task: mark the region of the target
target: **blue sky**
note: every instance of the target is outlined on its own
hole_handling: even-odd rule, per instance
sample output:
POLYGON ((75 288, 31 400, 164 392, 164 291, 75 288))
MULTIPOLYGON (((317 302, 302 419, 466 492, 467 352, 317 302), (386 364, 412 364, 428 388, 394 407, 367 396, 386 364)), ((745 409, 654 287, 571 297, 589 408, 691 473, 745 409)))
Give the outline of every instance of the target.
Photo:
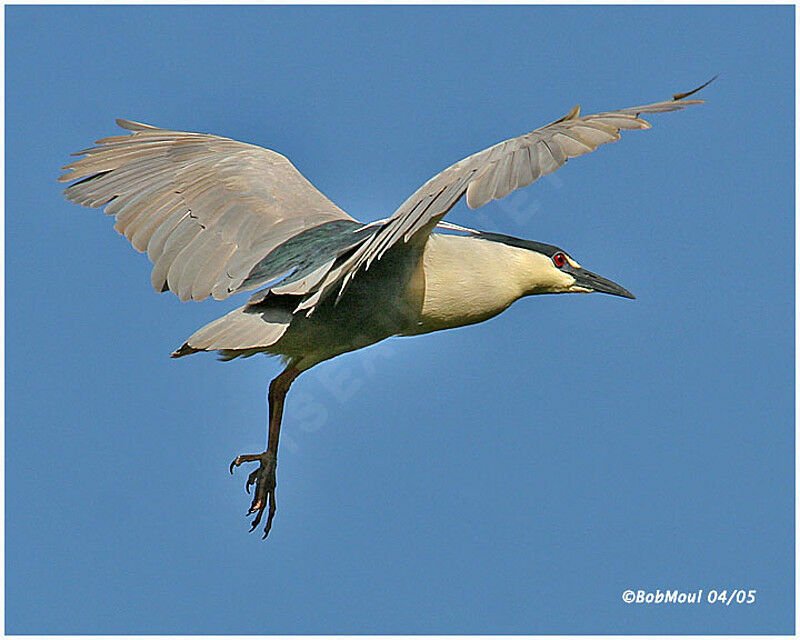
POLYGON ((785 633, 794 630, 794 404, 794 8, 788 7, 223 8, 221 7, 6 7, 6 632, 16 633, 785 633), (621 283, 639 297, 634 301, 599 295, 530 297, 483 325, 415 338, 395 339, 322 365, 300 377, 288 399, 279 465, 278 514, 269 541, 247 533, 244 475, 228 476, 229 459, 264 445, 266 384, 280 366, 266 357, 223 365, 210 355, 171 360, 168 356, 192 331, 242 301, 184 303, 150 289, 149 263, 112 230, 112 219, 64 202, 55 179, 70 153, 116 131, 114 117, 127 117, 171 128, 212 132, 278 149, 338 205, 364 221, 386 216, 426 179, 459 158, 555 119, 580 102, 585 113, 642 104, 690 89, 718 72, 701 108, 653 117, 653 127, 570 163, 555 175, 474 213, 459 203, 450 220, 560 245, 585 266, 621 283), (757 589, 753 605, 627 606, 620 596, 625 589, 757 589))

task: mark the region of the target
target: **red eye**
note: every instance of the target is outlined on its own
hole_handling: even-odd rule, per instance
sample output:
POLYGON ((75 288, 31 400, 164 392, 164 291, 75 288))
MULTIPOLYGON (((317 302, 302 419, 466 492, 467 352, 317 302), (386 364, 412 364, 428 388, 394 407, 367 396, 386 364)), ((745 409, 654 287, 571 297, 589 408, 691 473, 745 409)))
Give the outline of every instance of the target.
POLYGON ((559 268, 563 267, 566 263, 566 257, 564 253, 556 253, 552 258, 555 265, 559 268))

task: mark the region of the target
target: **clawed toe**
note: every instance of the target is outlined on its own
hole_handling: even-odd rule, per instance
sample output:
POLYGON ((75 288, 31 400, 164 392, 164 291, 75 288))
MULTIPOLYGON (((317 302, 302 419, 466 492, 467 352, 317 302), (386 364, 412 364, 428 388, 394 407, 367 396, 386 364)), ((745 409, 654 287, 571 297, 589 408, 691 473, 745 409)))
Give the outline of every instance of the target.
POLYGON ((266 454, 266 452, 261 454, 246 454, 237 456, 230 464, 229 469, 232 476, 235 468, 246 462, 260 461, 266 454))
MULTIPOLYGON (((246 482, 245 488, 247 493, 250 494, 250 487, 255 484, 256 484, 259 470, 258 469, 250 473, 246 482)), ((248 514, 249 516, 249 511, 248 514)))
POLYGON ((269 507, 263 538, 266 538, 271 528, 272 521, 276 510, 275 492, 276 482, 275 478, 276 464, 276 456, 268 451, 261 454, 250 454, 237 456, 230 465, 231 474, 241 463, 259 461, 260 465, 257 469, 250 473, 244 487, 249 495, 251 486, 255 485, 255 490, 253 500, 246 516, 256 514, 251 524, 251 532, 260 524, 265 510, 269 507))

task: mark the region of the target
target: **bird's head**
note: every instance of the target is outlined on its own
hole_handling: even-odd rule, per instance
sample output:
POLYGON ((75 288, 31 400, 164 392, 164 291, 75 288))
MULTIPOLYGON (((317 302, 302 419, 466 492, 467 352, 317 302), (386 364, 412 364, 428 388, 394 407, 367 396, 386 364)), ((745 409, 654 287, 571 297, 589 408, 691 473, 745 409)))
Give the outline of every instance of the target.
POLYGON ((525 295, 531 295, 551 293, 584 293, 599 292, 632 299, 636 297, 618 284, 583 268, 580 264, 562 249, 552 245, 495 234, 484 233, 481 237, 522 249, 527 250, 523 276, 525 295))
POLYGON ((585 293, 598 292, 632 299, 636 297, 618 284, 593 272, 586 270, 563 250, 553 247, 554 251, 540 254, 548 260, 547 262, 542 261, 542 285, 547 290, 542 293, 585 293))

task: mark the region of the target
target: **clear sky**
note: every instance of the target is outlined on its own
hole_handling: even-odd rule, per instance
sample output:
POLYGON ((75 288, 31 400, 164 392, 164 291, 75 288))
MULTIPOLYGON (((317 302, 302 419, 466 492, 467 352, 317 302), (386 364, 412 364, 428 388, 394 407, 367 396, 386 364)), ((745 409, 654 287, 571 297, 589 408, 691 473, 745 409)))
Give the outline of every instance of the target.
POLYGON ((793 631, 794 7, 285 8, 98 7, 6 7, 6 631, 13 633, 789 633, 793 631), (648 103, 691 89, 718 72, 721 78, 702 92, 706 105, 652 118, 653 127, 570 163, 554 176, 474 213, 459 203, 450 220, 562 246, 585 266, 630 288, 637 301, 598 295, 533 297, 482 325, 415 338, 397 338, 322 365, 301 376, 289 396, 279 465, 278 512, 270 539, 247 533, 245 473, 230 477, 226 466, 236 454, 262 449, 266 424, 265 388, 280 364, 263 356, 225 364, 206 354, 172 361, 168 354, 197 328, 243 301, 185 303, 150 289, 150 264, 113 231, 111 218, 67 203, 55 179, 71 153, 117 131, 113 118, 126 117, 176 129, 212 132, 277 149, 340 206, 362 221, 386 216, 431 175, 468 154, 556 119, 580 102, 587 113, 648 103), (629 605, 621 600, 626 589, 756 589, 754 605, 629 605))

